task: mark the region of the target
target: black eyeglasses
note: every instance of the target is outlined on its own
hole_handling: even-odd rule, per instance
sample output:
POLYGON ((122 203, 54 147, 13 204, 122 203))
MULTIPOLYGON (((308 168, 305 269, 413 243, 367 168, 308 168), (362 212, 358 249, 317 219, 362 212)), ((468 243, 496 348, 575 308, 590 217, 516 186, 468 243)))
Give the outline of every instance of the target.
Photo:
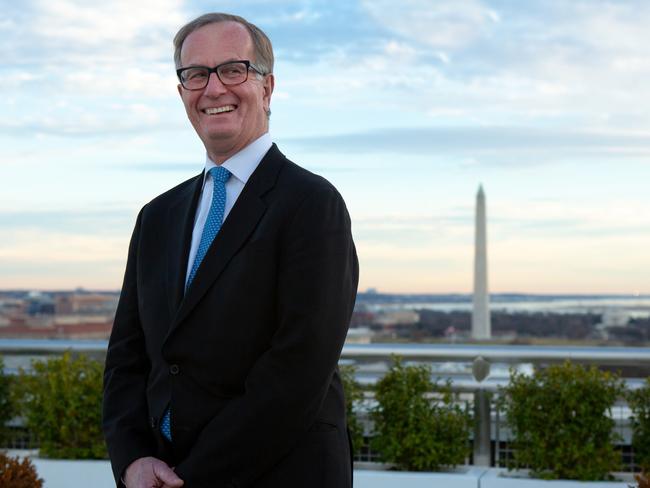
POLYGON ((248 60, 240 60, 223 63, 213 68, 202 66, 192 66, 178 69, 176 72, 182 87, 188 90, 199 90, 203 89, 207 86, 211 74, 215 73, 222 84, 227 85, 236 85, 244 83, 248 78, 248 73, 250 69, 263 76, 265 75, 248 60))

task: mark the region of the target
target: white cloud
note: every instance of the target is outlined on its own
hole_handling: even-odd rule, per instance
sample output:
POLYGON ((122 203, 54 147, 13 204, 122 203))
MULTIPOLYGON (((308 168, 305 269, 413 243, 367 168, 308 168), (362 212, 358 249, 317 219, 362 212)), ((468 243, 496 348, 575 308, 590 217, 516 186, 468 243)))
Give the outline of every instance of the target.
POLYGON ((313 22, 317 20, 321 17, 320 13, 309 9, 303 9, 287 16, 287 20, 297 22, 313 22))
POLYGON ((77 97, 81 95, 88 96, 111 96, 115 98, 164 99, 177 98, 176 86, 178 82, 171 68, 171 64, 168 66, 152 64, 145 66, 127 66, 119 67, 115 65, 99 67, 91 69, 78 68, 74 70, 68 70, 63 77, 62 82, 65 94, 77 97))
MULTIPOLYGON (((247 19, 260 26, 287 26, 291 27, 292 24, 300 24, 307 25, 317 23, 323 16, 321 12, 309 5, 303 5, 296 9, 296 3, 305 3, 291 0, 284 5, 278 0, 261 1, 259 6, 256 10, 256 15, 247 19)), ((219 11, 231 11, 226 8, 219 11)))
POLYGON ((4 116, 0 125, 15 134, 31 134, 39 132, 64 136, 109 134, 132 129, 140 131, 165 129, 168 125, 162 115, 178 101, 172 57, 172 38, 178 28, 186 21, 183 0, 169 0, 132 2, 127 0, 109 0, 99 3, 90 3, 80 0, 34 0, 29 7, 30 15, 15 15, 8 26, 22 35, 12 37, 14 54, 0 76, 1 86, 12 89, 13 97, 0 103, 0 112, 13 113, 18 105, 22 109, 12 117, 4 116), (115 106, 128 107, 125 114, 116 112, 115 106))
POLYGON ((501 21, 501 17, 497 11, 493 10, 489 10, 487 11, 487 15, 493 22, 497 23, 501 21))
POLYGON ((104 50, 120 47, 137 47, 138 43, 146 43, 158 37, 156 33, 161 30, 173 33, 182 23, 184 19, 181 10, 184 4, 179 0, 142 0, 135 2, 128 0, 113 0, 97 3, 89 3, 84 0, 37 0, 35 7, 36 17, 33 24, 33 33, 51 40, 68 42, 72 50, 82 47, 104 50))
POLYGON ((388 0, 363 0, 362 5, 373 19, 390 31, 437 49, 452 49, 461 48, 476 40, 489 31, 491 25, 498 21, 498 15, 495 11, 488 8, 479 0, 438 0, 434 2, 426 0, 406 0, 399 2, 388 0))
POLYGON ((508 239, 514 235, 521 239, 540 240, 540 235, 549 238, 565 239, 569 234, 572 241, 581 243, 600 240, 603 234, 617 234, 623 236, 634 235, 633 239, 650 237, 650 203, 643 199, 617 197, 615 206, 608 195, 602 195, 602 202, 590 201, 589 205, 581 205, 580 198, 570 199, 523 200, 499 199, 490 208, 490 215, 494 217, 493 227, 497 229, 494 236, 500 236, 504 239, 508 239))
POLYGON ((10 31, 15 28, 15 22, 11 19, 0 19, 0 31, 10 31))
POLYGON ((600 1, 581 2, 561 1, 550 4, 539 0, 531 0, 529 8, 520 7, 498 12, 477 0, 459 2, 410 0, 405 2, 367 1, 363 5, 368 14, 387 31, 386 39, 375 43, 376 49, 359 58, 355 50, 343 48, 324 56, 307 71, 301 64, 280 82, 296 101, 325 107, 334 100, 347 106, 380 107, 400 106, 400 110, 432 114, 432 123, 452 121, 486 124, 534 124, 601 129, 610 129, 615 124, 631 130, 637 127, 650 127, 650 87, 643 81, 650 77, 650 58, 645 49, 650 42, 650 7, 634 2, 622 4, 600 1))
POLYGON ((7 89, 18 89, 25 85, 25 83, 43 81, 43 75, 23 70, 15 70, 17 71, 10 72, 6 74, 0 75, 0 86, 7 89))
POLYGON ((416 49, 412 46, 410 44, 394 40, 385 43, 384 50, 387 55, 391 57, 404 57, 408 59, 412 59, 417 53, 416 49))
POLYGON ((23 263, 31 263, 45 261, 56 263, 63 263, 70 262, 77 263, 111 261, 123 261, 126 255, 126 250, 128 243, 128 235, 116 237, 112 236, 45 232, 41 229, 20 229, 16 230, 6 229, 3 233, 3 242, 0 248, 0 262, 23 263))
MULTIPOLYGON (((116 0, 90 4, 81 0, 36 0, 33 8, 35 17, 21 27, 42 47, 38 50, 25 50, 26 59, 21 60, 28 65, 27 75, 34 77, 37 72, 48 77, 48 81, 60 93, 107 95, 118 97, 131 94, 155 96, 165 92, 164 87, 173 84, 166 96, 175 88, 172 55, 172 38, 178 28, 186 21, 181 0, 140 1, 116 0)), ((19 73, 25 73, 24 67, 19 73)))

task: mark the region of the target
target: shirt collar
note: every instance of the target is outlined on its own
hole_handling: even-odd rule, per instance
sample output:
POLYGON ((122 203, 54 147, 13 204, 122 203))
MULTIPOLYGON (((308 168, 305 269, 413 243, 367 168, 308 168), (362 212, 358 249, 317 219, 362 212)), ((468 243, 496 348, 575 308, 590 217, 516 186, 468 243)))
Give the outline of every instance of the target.
MULTIPOLYGON (((245 185, 250 177, 272 145, 272 140, 268 131, 250 144, 223 162, 221 166, 229 170, 232 175, 245 185)), ((219 166, 206 155, 206 159, 204 175, 204 185, 209 169, 219 166)))

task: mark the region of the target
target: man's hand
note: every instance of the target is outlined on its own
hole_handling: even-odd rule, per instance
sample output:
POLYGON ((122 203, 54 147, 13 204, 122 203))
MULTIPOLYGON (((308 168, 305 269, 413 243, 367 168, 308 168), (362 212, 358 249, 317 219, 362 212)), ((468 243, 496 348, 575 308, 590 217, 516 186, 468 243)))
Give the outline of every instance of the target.
POLYGON ((124 482, 127 488, 178 488, 182 487, 184 483, 166 463, 154 457, 144 457, 136 460, 129 465, 125 471, 124 482))

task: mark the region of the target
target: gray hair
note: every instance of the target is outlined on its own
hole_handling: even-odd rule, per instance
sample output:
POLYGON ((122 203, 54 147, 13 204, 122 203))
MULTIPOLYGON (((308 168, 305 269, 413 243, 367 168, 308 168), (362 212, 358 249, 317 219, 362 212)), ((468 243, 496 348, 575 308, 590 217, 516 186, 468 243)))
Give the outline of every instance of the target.
POLYGON ((271 42, 267 35, 260 29, 240 16, 223 13, 207 13, 193 20, 182 27, 177 33, 173 40, 174 46, 174 60, 176 68, 181 68, 181 51, 183 43, 189 34, 202 27, 209 24, 223 22, 235 22, 244 26, 249 33, 253 42, 254 54, 255 59, 250 61, 254 63, 256 68, 264 74, 273 73, 274 56, 271 42))

